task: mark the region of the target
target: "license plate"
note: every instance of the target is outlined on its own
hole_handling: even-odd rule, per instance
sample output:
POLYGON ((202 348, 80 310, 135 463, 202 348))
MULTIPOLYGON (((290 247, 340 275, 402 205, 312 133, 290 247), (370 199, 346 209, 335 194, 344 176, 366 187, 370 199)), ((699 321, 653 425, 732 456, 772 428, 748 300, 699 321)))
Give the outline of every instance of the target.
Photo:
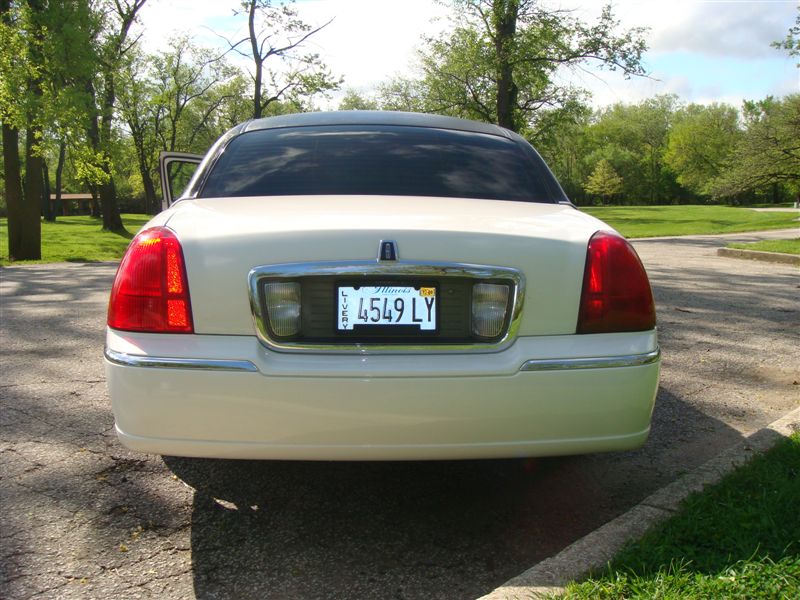
POLYGON ((435 287, 378 285, 378 286, 338 287, 338 295, 337 327, 339 331, 352 331, 356 326, 412 326, 424 331, 436 331, 436 318, 437 300, 435 287))

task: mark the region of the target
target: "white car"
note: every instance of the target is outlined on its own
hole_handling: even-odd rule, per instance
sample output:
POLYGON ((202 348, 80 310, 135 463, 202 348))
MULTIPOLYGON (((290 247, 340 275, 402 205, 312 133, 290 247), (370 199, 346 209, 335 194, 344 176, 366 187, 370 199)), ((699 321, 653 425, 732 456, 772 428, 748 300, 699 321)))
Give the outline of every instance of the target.
MULTIPOLYGON (((111 292, 105 352, 107 379, 120 441, 130 449, 161 454, 221 458, 370 460, 491 458, 575 454, 640 447, 648 435, 660 367, 653 299, 645 270, 630 244, 604 223, 575 209, 539 155, 522 137, 496 126, 445 117, 404 113, 350 111, 291 115, 246 122, 224 135, 206 154, 182 196, 149 222, 131 243, 121 263, 111 292)), ((169 162, 193 157, 168 155, 162 161, 166 176, 169 162)))

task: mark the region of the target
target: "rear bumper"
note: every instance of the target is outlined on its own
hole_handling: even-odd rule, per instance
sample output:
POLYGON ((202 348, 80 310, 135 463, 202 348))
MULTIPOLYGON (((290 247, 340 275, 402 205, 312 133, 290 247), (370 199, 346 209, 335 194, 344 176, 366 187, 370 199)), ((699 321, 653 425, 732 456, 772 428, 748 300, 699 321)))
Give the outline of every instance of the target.
POLYGON ((226 458, 274 459, 395 460, 485 458, 555 455, 629 449, 641 445, 648 435, 660 364, 654 332, 597 336, 555 336, 550 339, 520 337, 510 349, 491 355, 386 355, 374 356, 286 355, 267 350, 253 338, 241 336, 147 336, 108 331, 106 354, 107 377, 120 439, 128 448, 151 453, 226 458))

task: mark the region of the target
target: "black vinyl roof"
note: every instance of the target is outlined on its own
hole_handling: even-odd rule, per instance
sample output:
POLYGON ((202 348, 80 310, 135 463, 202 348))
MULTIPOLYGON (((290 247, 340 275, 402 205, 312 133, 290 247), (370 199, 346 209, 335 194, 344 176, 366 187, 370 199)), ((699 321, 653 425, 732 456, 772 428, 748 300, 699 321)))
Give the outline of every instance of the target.
POLYGON ((439 115, 392 111, 367 111, 349 110, 339 111, 300 113, 266 118, 249 121, 242 126, 241 133, 257 130, 312 126, 353 125, 374 125, 426 127, 489 134, 508 138, 512 137, 509 131, 496 125, 439 115))

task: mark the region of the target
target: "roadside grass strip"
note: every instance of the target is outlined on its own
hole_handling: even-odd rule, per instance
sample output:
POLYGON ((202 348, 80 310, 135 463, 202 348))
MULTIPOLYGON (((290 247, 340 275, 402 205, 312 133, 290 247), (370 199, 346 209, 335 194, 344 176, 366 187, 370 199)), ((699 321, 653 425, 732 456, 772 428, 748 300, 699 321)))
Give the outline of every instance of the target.
POLYGON ((690 495, 677 513, 637 541, 626 546, 604 571, 596 572, 583 582, 569 584, 563 593, 554 597, 577 599, 659 598, 668 599, 701 598, 800 598, 800 431, 778 442, 776 446, 764 454, 757 455, 749 462, 706 490, 690 495))
POLYGON ((127 235, 102 230, 102 220, 88 216, 59 216, 54 223, 42 221, 42 259, 34 261, 9 261, 7 218, 0 218, 0 265, 64 262, 98 262, 119 260, 127 247, 130 240, 151 217, 147 215, 131 214, 122 214, 122 220, 127 231, 127 235))
POLYGON ((672 236, 699 234, 714 234, 796 228, 800 227, 800 212, 758 212, 746 208, 710 205, 678 205, 676 206, 631 206, 581 207, 582 210, 604 221, 629 238, 672 236))
POLYGON ((733 243, 728 245, 729 248, 758 251, 779 253, 796 255, 800 255, 800 238, 792 238, 794 239, 776 240, 763 240, 758 242, 746 243, 733 243))

